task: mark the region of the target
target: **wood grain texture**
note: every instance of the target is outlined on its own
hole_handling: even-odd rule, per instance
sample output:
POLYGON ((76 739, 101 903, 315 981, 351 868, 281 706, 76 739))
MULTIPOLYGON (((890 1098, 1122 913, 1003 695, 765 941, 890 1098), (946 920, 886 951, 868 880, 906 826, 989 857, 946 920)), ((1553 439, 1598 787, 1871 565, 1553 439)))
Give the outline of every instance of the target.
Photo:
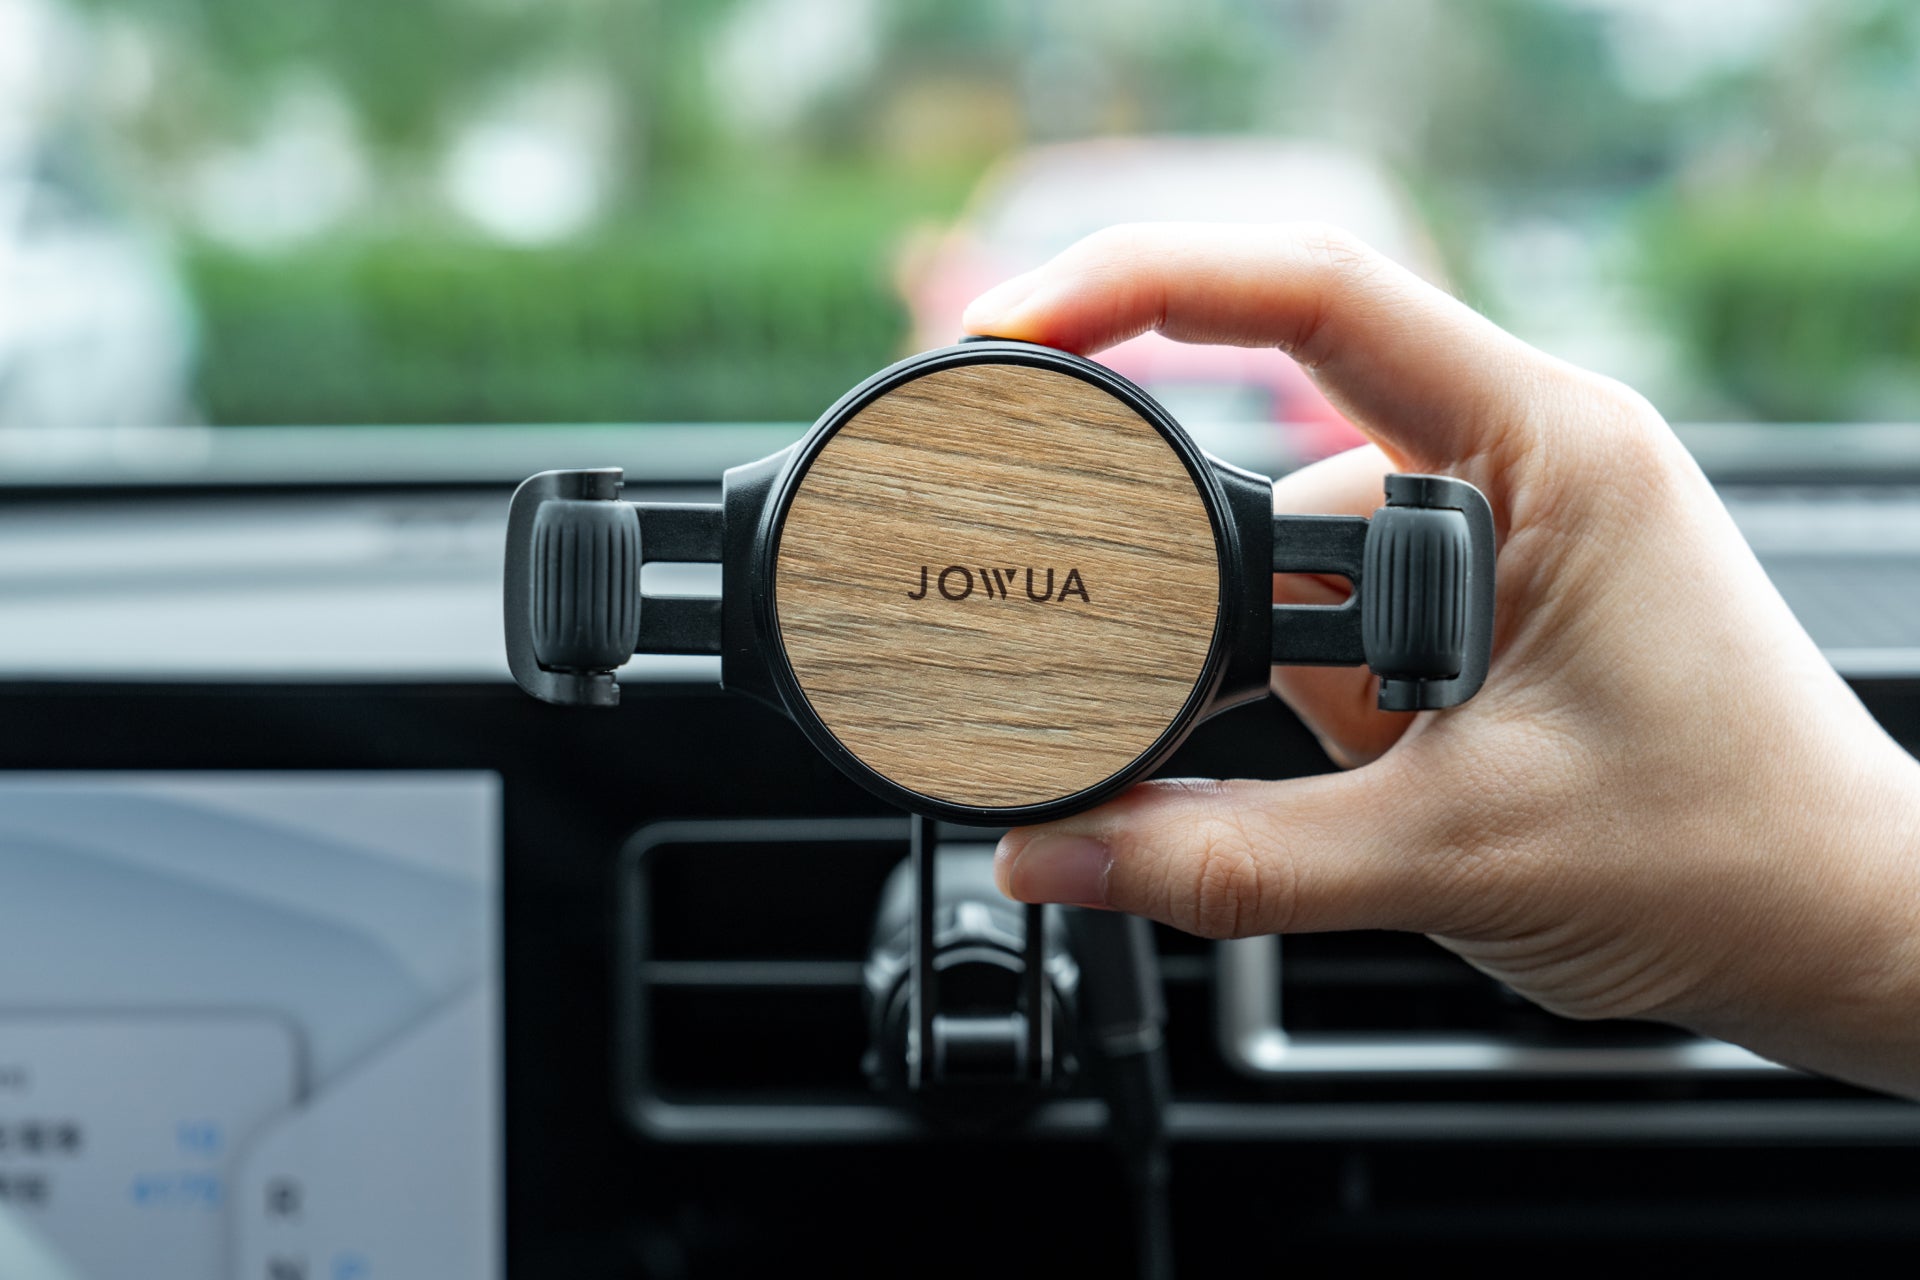
POLYGON ((1215 630, 1220 587, 1215 536, 1197 484, 1167 441, 1125 403, 1071 375, 1019 365, 973 365, 926 374, 871 403, 838 429, 813 460, 787 512, 777 554, 774 589, 780 637, 801 689, 826 728, 865 765, 913 792, 953 804, 1005 809, 1050 802, 1102 783, 1146 753, 1176 717, 1201 679, 1215 630))

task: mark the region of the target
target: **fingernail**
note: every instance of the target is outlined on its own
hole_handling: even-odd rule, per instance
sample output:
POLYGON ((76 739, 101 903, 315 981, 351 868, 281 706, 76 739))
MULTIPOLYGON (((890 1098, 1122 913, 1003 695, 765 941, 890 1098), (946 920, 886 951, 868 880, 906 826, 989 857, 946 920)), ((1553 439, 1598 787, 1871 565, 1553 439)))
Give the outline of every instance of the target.
POLYGON ((1009 279, 976 298, 965 310, 962 321, 963 327, 974 332, 988 332, 1034 292, 1037 284, 1036 273, 1030 272, 1009 279))
POLYGON ((1109 875, 1113 860, 1107 845, 1093 838, 1071 835, 1041 835, 1012 853, 1005 883, 1012 897, 1027 903, 1058 903, 1087 906, 1106 906, 1109 875))

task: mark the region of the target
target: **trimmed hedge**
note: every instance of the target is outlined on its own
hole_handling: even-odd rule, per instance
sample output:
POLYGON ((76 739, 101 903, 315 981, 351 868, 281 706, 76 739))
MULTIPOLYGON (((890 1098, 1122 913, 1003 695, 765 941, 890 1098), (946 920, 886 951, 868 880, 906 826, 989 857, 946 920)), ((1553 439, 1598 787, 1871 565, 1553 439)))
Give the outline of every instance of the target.
POLYGON ((1807 422, 1885 416, 1920 417, 1920 403, 1907 403, 1902 388, 1920 388, 1920 220, 1911 217, 1877 224, 1843 216, 1809 194, 1750 194, 1671 206, 1652 219, 1646 236, 1650 289, 1664 305, 1694 366, 1729 395, 1764 419, 1807 422))
POLYGON ((636 224, 561 247, 533 251, 422 233, 336 244, 271 258, 200 245, 187 253, 189 284, 199 309, 201 353, 196 396, 211 422, 261 424, 811 419, 844 390, 899 353, 907 321, 884 276, 889 237, 865 222, 838 230, 791 226, 770 212, 767 228, 729 236, 721 226, 636 224))
MULTIPOLYGON (((282 256, 261 256, 200 244, 185 256, 202 332, 197 397, 210 422, 242 424, 599 421, 810 420, 847 388, 901 353, 908 320, 885 275, 896 218, 872 207, 804 212, 746 206, 729 215, 632 223, 559 248, 527 250, 424 232, 334 242, 282 256)), ((1851 224, 1811 198, 1753 197, 1667 205, 1646 226, 1648 284, 1698 373, 1759 417, 1796 422, 1917 414, 1920 404, 1902 409, 1901 388, 1920 387, 1920 224, 1851 224)))

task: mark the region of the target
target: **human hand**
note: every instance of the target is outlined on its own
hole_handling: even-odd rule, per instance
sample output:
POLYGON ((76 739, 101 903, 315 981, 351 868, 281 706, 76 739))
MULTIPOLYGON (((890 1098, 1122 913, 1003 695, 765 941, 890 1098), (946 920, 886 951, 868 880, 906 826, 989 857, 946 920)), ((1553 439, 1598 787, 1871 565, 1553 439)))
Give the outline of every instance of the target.
MULTIPOLYGON (((1073 818, 1009 833, 995 859, 1001 888, 1015 899, 1108 906, 1211 937, 1364 928, 1422 931, 1545 1007, 1576 1018, 1639 1017, 1674 1022, 1792 1064, 1887 1089, 1920 1094, 1920 766, 1878 727, 1785 607, 1697 466, 1654 409, 1626 387, 1545 356, 1347 236, 1323 228, 1166 224, 1109 229, 979 298, 965 315, 969 331, 1091 353, 1152 328, 1181 341, 1279 347, 1312 372, 1328 395, 1375 443, 1289 475, 1275 486, 1277 510, 1370 515, 1389 470, 1447 473, 1474 482, 1490 499, 1499 537, 1499 600, 1492 667, 1480 695, 1460 708, 1411 716, 1377 711, 1366 670, 1276 670, 1275 687, 1349 772, 1280 782, 1153 782, 1073 818)), ((1342 595, 1324 580, 1276 578, 1276 599, 1323 604, 1342 595)))

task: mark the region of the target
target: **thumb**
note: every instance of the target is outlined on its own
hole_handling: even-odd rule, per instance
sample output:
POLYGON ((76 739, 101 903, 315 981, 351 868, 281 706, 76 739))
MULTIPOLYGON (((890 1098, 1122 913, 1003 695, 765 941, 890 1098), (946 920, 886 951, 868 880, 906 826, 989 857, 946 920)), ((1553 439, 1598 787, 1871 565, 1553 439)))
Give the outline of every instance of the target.
POLYGON ((994 866, 1000 889, 1014 900, 1096 906, 1146 916, 1186 931, 1213 938, 1368 928, 1444 933, 1462 896, 1462 860, 1445 856, 1446 842, 1421 827, 1432 815, 1392 754, 1357 771, 1276 782, 1167 781, 1144 784, 1102 807, 1044 826, 1012 830, 999 844, 994 866))

